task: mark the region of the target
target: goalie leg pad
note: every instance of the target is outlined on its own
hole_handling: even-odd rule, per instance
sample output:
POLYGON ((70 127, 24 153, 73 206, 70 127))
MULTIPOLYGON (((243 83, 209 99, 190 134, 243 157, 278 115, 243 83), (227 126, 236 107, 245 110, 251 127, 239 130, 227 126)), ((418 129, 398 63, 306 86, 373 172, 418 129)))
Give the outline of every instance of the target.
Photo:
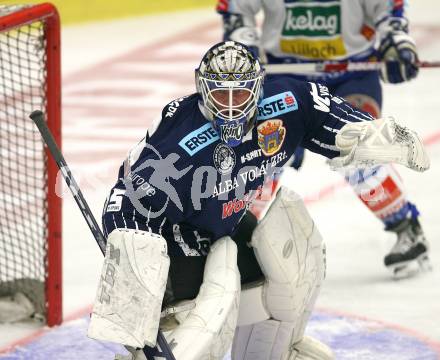
POLYGON ((321 236, 299 196, 294 192, 281 187, 274 201, 265 216, 257 226, 252 237, 252 243, 258 260, 266 279, 263 289, 263 301, 272 319, 294 323, 295 329, 295 339, 301 339, 307 322, 319 291, 325 272, 325 254, 321 236))
POLYGON ((159 325, 161 307, 169 269, 169 258, 167 254, 167 245, 165 239, 157 234, 129 229, 116 229, 111 232, 107 240, 106 254, 88 331, 88 336, 95 339, 115 342, 134 347, 155 346, 159 325))
POLYGON ((238 327, 236 331, 233 345, 231 351, 231 360, 330 360, 334 358, 331 350, 324 344, 313 338, 306 336, 296 343, 292 343, 292 339, 296 337, 293 323, 279 321, 270 319, 251 325, 238 327))
POLYGON ((217 359, 221 360, 227 352, 232 342, 236 325, 239 305, 240 283, 240 277, 237 264, 237 246, 230 237, 223 237, 215 242, 208 255, 205 267, 203 281, 200 291, 195 300, 196 305, 181 322, 170 334, 165 334, 175 357, 180 360, 217 359))
MULTIPOLYGON (((296 349, 296 345, 301 344, 305 341, 304 330, 322 283, 325 272, 325 254, 321 237, 299 196, 293 192, 281 187, 269 209, 254 231, 252 238, 252 244, 258 261, 265 276, 264 284, 256 284, 255 288, 245 289, 241 296, 239 323, 235 333, 232 349, 232 360, 254 359, 258 360, 331 359, 331 351, 322 353, 330 356, 307 357, 304 351, 296 349)), ((329 349, 324 345, 317 342, 325 349, 329 349)))
POLYGON ((242 285, 242 290, 240 296, 240 303, 238 319, 237 324, 239 326, 246 326, 269 319, 271 316, 268 311, 265 304, 263 292, 264 290, 264 282, 260 283, 253 283, 242 285))

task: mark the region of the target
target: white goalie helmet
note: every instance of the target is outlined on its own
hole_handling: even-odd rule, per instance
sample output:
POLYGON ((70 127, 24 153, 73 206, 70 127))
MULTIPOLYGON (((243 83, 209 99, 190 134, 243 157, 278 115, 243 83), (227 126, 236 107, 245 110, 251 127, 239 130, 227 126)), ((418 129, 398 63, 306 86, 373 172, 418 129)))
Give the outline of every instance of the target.
POLYGON ((265 73, 259 61, 245 45, 232 41, 225 41, 211 47, 203 57, 199 67, 196 71, 196 84, 197 90, 201 96, 201 103, 205 117, 212 122, 214 128, 218 133, 222 141, 230 146, 236 146, 241 143, 244 135, 253 127, 257 114, 257 106, 262 94, 262 86, 265 73))

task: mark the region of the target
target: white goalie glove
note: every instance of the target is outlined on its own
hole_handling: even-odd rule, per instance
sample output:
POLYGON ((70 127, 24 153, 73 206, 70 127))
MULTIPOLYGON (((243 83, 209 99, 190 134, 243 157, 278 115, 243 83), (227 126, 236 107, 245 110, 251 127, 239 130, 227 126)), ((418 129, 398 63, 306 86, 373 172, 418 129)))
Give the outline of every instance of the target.
POLYGON ((341 152, 340 156, 329 160, 330 167, 334 170, 344 167, 365 167, 378 165, 388 163, 397 163, 417 171, 422 172, 430 168, 430 161, 423 144, 417 133, 405 127, 398 125, 392 117, 388 117, 371 121, 345 124, 336 136, 336 146, 341 152))

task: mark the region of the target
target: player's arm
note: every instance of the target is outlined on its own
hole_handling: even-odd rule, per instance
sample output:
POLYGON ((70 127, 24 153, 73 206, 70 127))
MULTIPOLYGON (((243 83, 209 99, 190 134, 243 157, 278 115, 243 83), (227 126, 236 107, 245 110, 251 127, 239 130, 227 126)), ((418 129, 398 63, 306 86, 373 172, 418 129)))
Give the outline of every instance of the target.
POLYGON ((216 9, 218 13, 222 15, 223 21, 223 27, 224 31, 223 35, 223 39, 236 41, 247 45, 258 57, 259 53, 259 39, 255 17, 255 16, 262 7, 262 0, 218 0, 216 9))
POLYGON ((430 162, 420 137, 413 131, 400 125, 391 117, 375 119, 370 115, 353 107, 341 97, 332 97, 325 86, 313 83, 308 83, 310 97, 305 103, 306 135, 303 141, 303 146, 308 149, 321 154, 331 159, 330 164, 333 169, 344 167, 364 167, 387 163, 398 163, 417 171, 424 171, 429 168, 430 162))
POLYGON ((156 341, 163 298, 169 270, 169 259, 167 242, 161 234, 161 226, 167 221, 180 219, 179 210, 174 206, 168 207, 167 195, 148 182, 147 169, 142 169, 142 162, 136 161, 134 167, 130 167, 128 171, 122 167, 120 180, 117 186, 112 190, 104 208, 103 227, 107 236, 107 248, 88 332, 91 338, 119 343, 128 346, 141 348, 145 345, 154 346, 156 341))
POLYGON ((386 63, 380 74, 383 82, 394 83, 399 83, 410 80, 416 77, 419 69, 417 64, 418 60, 416 45, 408 30, 408 20, 405 16, 405 1, 396 1, 368 0, 364 2, 366 15, 374 24, 376 32, 376 41, 375 45, 378 58, 386 63))
POLYGON ((165 222, 175 224, 184 220, 188 214, 188 199, 183 196, 182 188, 188 188, 189 175, 188 166, 179 161, 178 155, 160 145, 153 137, 159 131, 159 138, 168 130, 166 121, 162 121, 141 141, 129 151, 128 155, 120 169, 118 183, 112 190, 105 204, 103 215, 103 227, 107 237, 107 249, 88 333, 90 337, 101 340, 112 341, 129 346, 141 348, 145 345, 155 345, 159 324, 162 302, 167 281, 169 266, 168 245, 162 234, 162 227, 165 222))

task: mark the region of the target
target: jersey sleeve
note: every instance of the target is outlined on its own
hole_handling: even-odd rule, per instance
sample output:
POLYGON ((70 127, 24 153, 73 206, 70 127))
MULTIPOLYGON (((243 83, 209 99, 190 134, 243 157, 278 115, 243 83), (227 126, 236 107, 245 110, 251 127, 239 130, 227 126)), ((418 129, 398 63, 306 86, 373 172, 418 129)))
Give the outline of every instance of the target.
POLYGON ((255 17, 256 15, 262 7, 262 0, 247 0, 243 1, 231 0, 218 0, 216 9, 218 13, 222 15, 224 28, 223 40, 232 40, 240 42, 256 50, 259 43, 259 39, 256 27, 257 27, 255 17))
POLYGON ((165 221, 174 224, 182 222, 193 214, 194 209, 188 189, 191 189, 194 169, 195 165, 190 162, 188 157, 177 145, 177 140, 173 138, 174 134, 179 134, 179 104, 184 98, 172 102, 165 107, 162 113, 161 119, 150 127, 145 138, 130 150, 119 171, 117 185, 112 189, 103 212, 117 216, 123 215, 127 220, 127 215, 146 225, 154 232, 159 232, 165 221))
POLYGON ((390 18, 397 19, 405 19, 405 7, 406 1, 398 0, 382 1, 384 0, 363 0, 363 6, 365 11, 365 15, 368 20, 379 30, 390 18))
POLYGON ((323 85, 309 82, 304 84, 309 94, 304 94, 305 98, 303 106, 305 106, 304 114, 305 120, 305 135, 302 141, 302 146, 311 151, 322 155, 328 158, 332 158, 340 155, 339 151, 335 145, 335 138, 340 129, 346 124, 354 122, 370 121, 375 119, 369 114, 351 106, 348 102, 341 98, 330 94, 327 87, 323 85))

